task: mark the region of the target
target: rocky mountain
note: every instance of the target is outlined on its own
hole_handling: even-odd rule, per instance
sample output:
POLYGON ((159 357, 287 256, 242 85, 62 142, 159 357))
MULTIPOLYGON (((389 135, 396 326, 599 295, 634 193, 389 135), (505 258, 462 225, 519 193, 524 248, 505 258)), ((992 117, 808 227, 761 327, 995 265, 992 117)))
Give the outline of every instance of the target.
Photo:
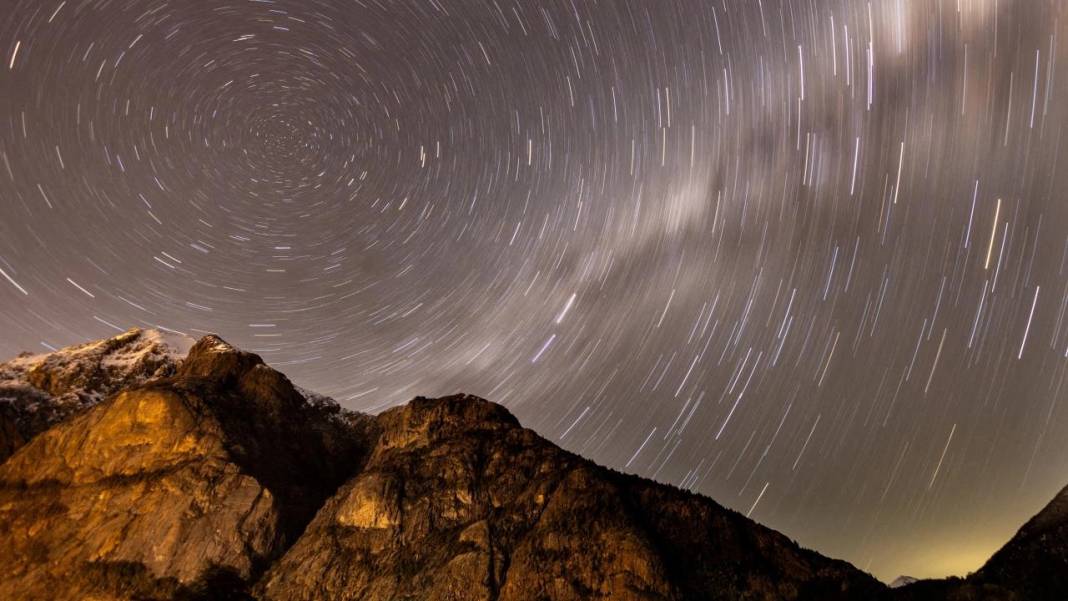
POLYGON ((85 410, 117 391, 155 378, 172 375, 178 363, 188 352, 194 341, 188 337, 151 330, 133 329, 116 337, 67 348, 52 353, 35 355, 26 353, 0 365, 0 462, 33 437, 53 425, 85 410))
MULTIPOLYGON (((20 446, 0 467, 0 599, 253 599, 276 600, 363 599, 488 600, 785 600, 987 598, 959 596, 961 582, 915 583, 893 591, 847 563, 826 558, 700 495, 610 470, 559 448, 524 427, 502 406, 467 395, 415 400, 374 417, 345 411, 327 398, 301 391, 260 359, 209 335, 194 344, 185 358, 170 358, 153 369, 106 371, 118 361, 89 359, 72 350, 49 356, 51 374, 93 373, 62 389, 29 382, 40 393, 10 399, 19 416, 31 411, 18 405, 82 390, 90 399, 70 411, 54 411, 36 427, 19 430, 20 446)), ((1064 533, 1046 524, 1024 529, 1036 549, 1064 533)), ((37 370, 25 356, 4 366, 8 373, 37 370)), ((116 348, 157 335, 131 331, 128 342, 86 348, 116 348)), ((1021 572, 1006 562, 1002 581, 1021 572)), ((1016 590, 970 583, 970 590, 1016 590)))
POLYGON ((294 546, 264 576, 254 592, 264 599, 625 599, 840 599, 881 591, 882 585, 848 565, 803 549, 783 536, 699 496, 606 469, 562 450, 524 428, 502 407, 474 397, 461 395, 437 399, 416 399, 377 417, 378 435, 363 466, 320 511, 294 546))
POLYGON ((134 599, 196 597, 219 598, 241 590, 294 542, 317 510, 363 459, 368 420, 342 412, 336 405, 307 403, 283 375, 267 367, 256 355, 239 351, 213 336, 199 340, 171 375, 120 389, 111 397, 35 436, 0 467, 0 561, 7 575, 0 580, 0 599, 134 599))

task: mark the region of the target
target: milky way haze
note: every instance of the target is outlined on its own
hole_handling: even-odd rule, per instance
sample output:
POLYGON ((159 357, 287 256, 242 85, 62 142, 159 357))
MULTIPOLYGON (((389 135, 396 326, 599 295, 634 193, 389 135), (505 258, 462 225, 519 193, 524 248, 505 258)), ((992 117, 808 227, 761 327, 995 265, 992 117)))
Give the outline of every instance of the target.
POLYGON ((414 397, 463 391, 501 402, 545 436, 602 463, 707 494, 811 546, 887 578, 965 573, 978 565, 1068 480, 1068 408, 1062 402, 1068 350, 1067 163, 1062 156, 1068 86, 1065 4, 1042 0, 972 0, 600 2, 393 0, 8 0, 0 22, 0 355, 57 347, 143 324, 188 333, 217 332, 348 407, 373 411, 414 397))

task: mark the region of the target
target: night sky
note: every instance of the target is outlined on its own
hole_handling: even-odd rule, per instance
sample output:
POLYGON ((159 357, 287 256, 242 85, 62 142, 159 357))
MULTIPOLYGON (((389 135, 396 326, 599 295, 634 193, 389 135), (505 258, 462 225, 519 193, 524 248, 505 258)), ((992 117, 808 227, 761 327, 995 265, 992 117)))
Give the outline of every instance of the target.
POLYGON ((1068 116, 1068 4, 1053 0, 553 1, 529 0, 5 0, 0 14, 0 356, 46 350, 146 325, 196 335, 211 331, 261 356, 301 385, 335 397, 346 407, 373 412, 409 399, 463 391, 498 401, 551 441, 610 466, 701 492, 830 556, 846 559, 882 578, 960 574, 974 569, 1068 481, 1066 378, 1068 365, 1068 149, 1063 147, 1068 116))

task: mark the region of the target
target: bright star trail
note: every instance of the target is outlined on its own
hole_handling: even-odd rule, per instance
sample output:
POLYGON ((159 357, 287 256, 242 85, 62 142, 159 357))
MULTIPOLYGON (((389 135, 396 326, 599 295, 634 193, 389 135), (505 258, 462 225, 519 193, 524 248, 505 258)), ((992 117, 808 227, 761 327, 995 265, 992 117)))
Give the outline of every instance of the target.
POLYGON ((470 392, 507 405, 526 424, 565 447, 608 465, 701 492, 828 555, 846 559, 884 579, 960 574, 974 569, 1068 481, 1066 377, 1068 365, 1068 164, 1063 143, 1068 114, 1068 5, 1054 0, 719 0, 695 1, 389 0, 12 0, 0 11, 0 355, 40 351, 147 325, 198 335, 209 330, 261 355, 296 381, 355 409, 373 411, 422 395, 470 392))

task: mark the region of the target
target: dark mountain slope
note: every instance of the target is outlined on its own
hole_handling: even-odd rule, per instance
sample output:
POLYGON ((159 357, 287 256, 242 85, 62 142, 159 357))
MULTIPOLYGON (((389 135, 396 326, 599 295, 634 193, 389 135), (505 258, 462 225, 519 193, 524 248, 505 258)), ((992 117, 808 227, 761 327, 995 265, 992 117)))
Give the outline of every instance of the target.
POLYGON ((894 601, 1068 601, 1068 487, 1060 491, 1050 503, 1030 520, 976 572, 964 578, 918 581, 895 590, 894 601))
POLYGON ((995 585, 1018 592, 1022 598, 1035 601, 1068 599, 1068 486, 1060 491, 1050 503, 1022 527, 1012 539, 992 556, 988 562, 973 576, 976 581, 995 585))

